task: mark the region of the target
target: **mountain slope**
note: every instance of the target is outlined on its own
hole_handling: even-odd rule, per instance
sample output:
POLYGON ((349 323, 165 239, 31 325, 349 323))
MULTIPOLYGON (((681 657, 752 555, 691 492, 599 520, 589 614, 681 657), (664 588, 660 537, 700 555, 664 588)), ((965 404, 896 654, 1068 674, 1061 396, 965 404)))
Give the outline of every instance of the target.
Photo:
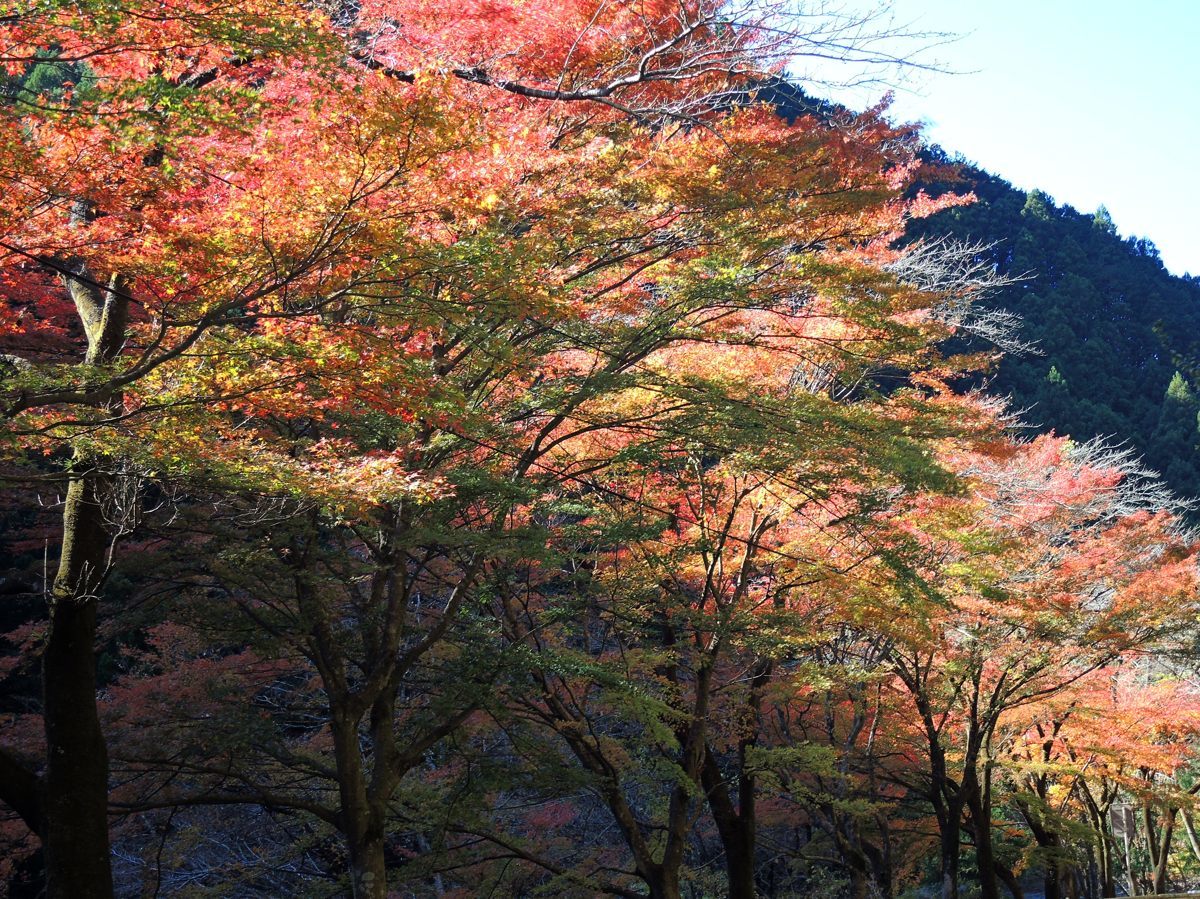
POLYGON ((1127 442, 1181 494, 1200 495, 1197 417, 1200 406, 1192 386, 1200 380, 1200 278, 1172 276, 1163 266, 1152 243, 1138 238, 1121 239, 1103 207, 1095 214, 1083 214, 1068 206, 1058 206, 1042 191, 1023 192, 997 176, 964 165, 965 186, 980 198, 974 205, 947 210, 918 225, 917 236, 947 235, 991 244, 990 255, 1001 273, 1030 276, 1000 292, 993 302, 1023 318, 1022 339, 1036 344, 1040 354, 1009 355, 989 380, 991 391, 1008 395, 1030 424, 1083 439, 1100 435, 1127 442))

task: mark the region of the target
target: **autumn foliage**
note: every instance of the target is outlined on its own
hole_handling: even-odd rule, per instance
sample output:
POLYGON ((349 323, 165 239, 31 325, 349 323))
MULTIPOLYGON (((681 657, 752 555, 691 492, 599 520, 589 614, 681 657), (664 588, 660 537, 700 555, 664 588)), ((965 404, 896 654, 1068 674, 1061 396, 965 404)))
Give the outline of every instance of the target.
POLYGON ((894 896, 929 879, 949 898, 975 884, 985 897, 1042 876, 1048 896, 1112 895, 1119 878, 1160 891, 1195 874, 1177 832, 1191 837, 1198 707, 1188 662, 1197 609, 1196 561, 1180 505, 1127 455, 1060 437, 1020 440, 1000 402, 959 388, 1006 343, 980 304, 996 277, 969 264, 970 246, 906 242, 907 223, 972 197, 923 195, 920 134, 876 108, 857 115, 813 104, 792 121, 778 114, 788 62, 810 55, 870 66, 893 60, 874 19, 802 4, 678 2, 155 3, 45 0, 0 19, 0 398, 6 552, 1 760, 3 874, 14 897, 44 879, 47 895, 329 895, 894 896))

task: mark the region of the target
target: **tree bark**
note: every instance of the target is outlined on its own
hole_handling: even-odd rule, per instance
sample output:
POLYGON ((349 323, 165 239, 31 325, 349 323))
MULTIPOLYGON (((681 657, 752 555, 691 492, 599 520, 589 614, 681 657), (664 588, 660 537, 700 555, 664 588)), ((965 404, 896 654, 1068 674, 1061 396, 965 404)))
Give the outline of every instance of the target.
MULTIPOLYGON (((98 593, 107 572, 109 537, 99 499, 104 477, 98 461, 76 450, 64 507, 61 555, 50 597, 48 638, 42 656, 43 716, 47 749, 47 763, 43 786, 44 845, 49 899, 88 899, 113 895, 108 832, 108 760, 96 702, 95 646, 98 593)), ((82 264, 74 264, 78 277, 63 278, 84 327, 87 343, 85 366, 104 366, 117 359, 125 334, 128 301, 123 281, 115 275, 103 289, 82 264)), ((104 412, 119 407, 120 397, 110 397, 98 407, 104 412)))
POLYGON ((990 789, 987 783, 988 775, 985 771, 985 784, 981 787, 975 780, 974 775, 964 779, 963 789, 967 792, 967 805, 973 824, 977 864, 981 899, 999 899, 999 891, 996 873, 996 866, 992 843, 992 831, 990 789))
POLYGON ((755 880, 754 787, 751 775, 744 768, 744 759, 740 759, 741 810, 735 809, 728 786, 723 779, 716 759, 710 747, 706 747, 706 756, 701 772, 701 779, 725 854, 729 899, 756 899, 755 880))
POLYGON ((1131 837, 1127 831, 1123 836, 1124 852, 1124 862, 1130 896, 1138 896, 1137 879, 1133 870, 1131 837))
POLYGON ((1097 857, 1098 879, 1101 899, 1113 899, 1116 895, 1116 876, 1113 866, 1113 848, 1105 834, 1098 848, 1097 857))
POLYGON ((1181 813, 1183 823, 1190 847, 1195 858, 1200 862, 1200 841, 1197 836, 1190 812, 1185 809, 1181 813))
MULTIPOLYGON (((1165 894, 1167 887, 1168 863, 1177 813, 1173 808, 1167 810, 1161 832, 1148 831, 1148 842, 1151 850, 1152 878, 1152 890, 1155 895, 1165 894)), ((1145 817, 1145 821, 1148 828, 1154 827, 1148 808, 1145 817)))
POLYGON ((108 836, 108 773, 107 752, 97 709, 94 649, 98 599, 96 595, 104 570, 107 539, 98 494, 98 473, 77 456, 65 502, 61 561, 51 594, 49 633, 42 659, 43 689, 43 716, 47 747, 42 810, 44 818, 43 839, 49 899, 70 899, 111 896, 113 892, 108 836))
POLYGON ((9 806, 33 833, 40 835, 43 831, 42 784, 41 778, 36 774, 33 765, 0 745, 0 800, 9 806))
POLYGON ((1005 886, 1013 899, 1024 899, 1024 895, 1023 890, 1017 877, 1011 869, 998 862, 994 862, 994 869, 997 877, 1005 886))
POLYGON ((877 846, 863 839, 863 849, 871 863, 874 886, 879 899, 890 899, 893 895, 893 878, 888 817, 878 812, 875 816, 880 835, 879 845, 877 846))
MULTIPOLYGON (((1016 805, 1032 835, 1036 844, 1043 852, 1046 859, 1043 877, 1043 887, 1044 899, 1063 899, 1065 893, 1063 885, 1065 878, 1064 864, 1060 857, 1061 840, 1058 833, 1048 828, 1043 818, 1026 803, 1018 801, 1016 805)), ((1030 785, 1031 789, 1044 801, 1046 784, 1044 779, 1030 785)))
POLYGON ((358 719, 339 708, 331 707, 332 728, 340 798, 340 822, 350 859, 351 892, 354 899, 387 899, 387 881, 382 818, 371 807, 359 744, 358 719))
POLYGON ((670 866, 659 866, 656 872, 649 878, 648 883, 651 899, 681 899, 681 895, 678 869, 670 866))
POLYGON ((372 827, 368 818, 349 828, 347 834, 350 853, 352 896, 356 899, 386 899, 388 892, 383 834, 380 828, 372 827))
POLYGON ((1080 783, 1080 795, 1083 800, 1089 821, 1098 838, 1096 841, 1097 853, 1096 863, 1097 869, 1096 875, 1099 882, 1099 895, 1104 899, 1109 899, 1116 896, 1116 839, 1110 828, 1110 819, 1115 793, 1102 784, 1100 797, 1096 797, 1084 781, 1080 783))
POLYGON ((960 854, 959 833, 957 826, 950 825, 941 827, 941 850, 940 865, 942 885, 942 899, 959 899, 959 858, 960 854))

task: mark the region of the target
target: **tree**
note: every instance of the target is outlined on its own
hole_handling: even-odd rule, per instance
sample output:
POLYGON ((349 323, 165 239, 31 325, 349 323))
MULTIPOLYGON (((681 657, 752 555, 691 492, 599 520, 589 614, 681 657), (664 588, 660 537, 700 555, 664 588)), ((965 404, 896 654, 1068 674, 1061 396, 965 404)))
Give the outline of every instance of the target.
POLYGON ((1196 721, 1195 697, 1189 686, 1169 673, 1170 665, 1163 659, 1136 653, 1083 679, 1039 710, 1029 731, 1013 744, 1011 768, 1023 781, 1014 801, 1037 841, 1048 896, 1069 896, 1072 884, 1093 862, 1096 870, 1096 896, 1115 896, 1120 873, 1117 861, 1124 855, 1129 891, 1165 893, 1171 845, 1180 818, 1186 821, 1194 791, 1189 785, 1187 773, 1192 764, 1196 721), (1139 834, 1127 832, 1131 823, 1134 831, 1141 823, 1150 870, 1144 882, 1132 879, 1135 866, 1133 850, 1139 834), (1126 831, 1118 836, 1118 821, 1126 831))
MULTIPOLYGON (((1012 737, 1026 732, 1025 708, 1054 698, 1126 654, 1168 647, 1188 625, 1196 588, 1193 558, 1172 530, 1174 520, 1161 506, 1168 498, 1125 453, 1107 453, 1097 445, 1073 445, 1061 439, 1041 438, 1000 464, 973 463, 982 481, 975 502, 985 503, 960 532, 950 517, 937 526, 941 535, 955 534, 959 551, 942 544, 927 575, 944 598, 945 608, 896 643, 891 663, 922 724, 926 767, 923 790, 935 809, 942 838, 943 896, 958 896, 959 846, 964 817, 969 825, 984 895, 997 895, 996 875, 1014 880, 993 854, 994 773, 1012 737)), ((937 522, 948 511, 935 506, 937 522)))
MULTIPOLYGON (((887 122, 885 105, 856 116, 817 102, 786 118, 760 100, 799 102, 781 67, 810 55, 868 67, 897 62, 874 18, 775 3, 463 3, 453 11, 417 2, 85 5, 51 1, 3 20, 0 193, 0 390, 13 545, 22 555, 22 593, 37 598, 35 567, 57 565, 43 644, 37 621, 17 621, 1 674, 17 682, 40 660, 42 699, 3 709, 17 721, 0 759, 0 797, 43 842, 48 896, 111 895, 109 813, 116 812, 124 859, 144 859, 161 889, 163 860, 202 826, 303 858, 299 867, 262 874, 266 891, 294 892, 319 877, 374 898, 397 886, 679 897, 688 886, 734 896, 819 888, 820 872, 844 871, 854 896, 899 890, 926 852, 938 855, 946 895, 958 895, 963 842, 973 849, 984 895, 994 896, 1025 852, 1061 883, 1084 846, 1113 846, 1106 814, 1120 796, 1139 803, 1153 884, 1167 882, 1176 822, 1187 823, 1189 729, 1128 729, 1136 771, 1093 738, 1093 720, 1120 720, 1101 689, 1114 669, 1179 649, 1195 617, 1195 561, 1166 491, 1127 456, 1053 437, 1014 445, 998 403, 953 390, 994 361, 975 341, 1016 349, 1012 318, 981 303, 1014 280, 995 273, 986 244, 918 237, 916 221, 971 198, 920 192, 927 170, 916 130, 887 122), (37 504, 45 489, 64 492, 57 533, 37 504)), ((1037 193, 1027 199, 1025 253, 1064 214, 1037 193)), ((1091 289, 1079 276, 1053 274, 1064 298, 1083 304, 1091 289)), ((1051 389, 1084 383, 1068 354, 1051 389)), ((1067 257, 1112 235, 1093 226, 1067 257)))
MULTIPOLYGON (((17 352, 6 355, 4 409, 18 450, 70 454, 62 541, 44 667, 48 767, 41 781, 11 757, 4 793, 45 841, 52 896, 109 892, 105 813, 106 761, 95 705, 94 641, 97 600, 125 525, 105 516, 106 496, 131 464, 160 476, 222 467, 259 488, 289 465, 259 456, 249 434, 237 434, 230 414, 308 403, 307 383, 344 381, 373 335, 345 324, 386 285, 417 282, 407 240, 449 245, 457 228, 443 228, 442 215, 467 228, 499 203, 504 190, 530 174, 530 153, 596 154, 619 123, 692 125, 740 100, 778 62, 809 51, 871 65, 896 61, 863 19, 833 15, 814 22, 769 4, 656 6, 637 16, 584 3, 523 10, 500 27, 491 4, 447 19, 420 2, 315 10, 267 1, 226 10, 184 8, 145 15, 138 3, 86 12, 53 2, 6 19, 3 61, 9 74, 86 67, 88 77, 58 93, 36 94, 37 78, 7 96, 1 141, 10 185, 4 208, 9 327, 17 352), (66 346, 39 343, 50 306, 66 293, 80 323, 66 346), (200 434, 230 434, 215 459, 199 446, 200 434), (573 106, 547 119, 533 101, 573 106), (534 36, 544 53, 515 53, 534 36), (413 200, 437 195, 436 210, 413 200)), ((521 228, 541 214, 537 201, 512 210, 508 227, 521 228)), ((625 260, 676 252, 687 245, 650 243, 625 260)), ((598 255, 573 276, 590 277, 613 261, 598 255)), ((294 464, 285 489, 302 489, 294 464)), ((401 326, 388 337, 421 339, 401 326)))
POLYGON ((1186 379, 1176 370, 1163 397, 1160 414, 1152 436, 1157 458, 1165 460, 1164 476, 1172 481, 1185 480, 1193 467, 1200 433, 1197 427, 1197 416, 1200 408, 1186 379))

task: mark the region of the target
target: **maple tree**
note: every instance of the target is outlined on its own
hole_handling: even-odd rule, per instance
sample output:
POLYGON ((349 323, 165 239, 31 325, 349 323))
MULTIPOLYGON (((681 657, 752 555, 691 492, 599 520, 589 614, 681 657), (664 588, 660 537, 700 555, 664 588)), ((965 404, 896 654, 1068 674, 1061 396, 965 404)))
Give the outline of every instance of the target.
MULTIPOLYGON (((390 885, 480 873, 500 888, 675 897, 721 849, 716 892, 751 898, 763 888, 760 832, 791 827, 786 802, 809 809, 845 861, 856 893, 896 887, 900 866, 882 810, 921 795, 940 826, 947 895, 956 895, 959 841, 969 831, 990 894, 994 770, 1009 749, 1014 772, 1038 713, 1127 654, 1164 645, 1193 618, 1194 566, 1157 489, 1122 461, 1081 455, 1060 439, 1013 447, 994 408, 948 386, 991 354, 947 356, 946 340, 969 333, 1006 345, 1008 318, 976 310, 997 279, 970 244, 898 242, 909 222, 970 197, 929 197, 911 188, 923 168, 919 135, 877 109, 783 120, 766 104, 787 63, 831 57, 853 67, 895 63, 894 30, 837 10, 763 2, 479 2, 446 9, 416 0, 331 4, 66 4, 48 0, 1 21, 0 58, 9 74, 0 111, 0 392, 7 479, 64 493, 44 637, 32 621, 9 636, 25 650, 3 672, 28 674, 38 658, 42 694, 0 750, 0 796, 42 844, 49 896, 112 895, 109 813, 162 887, 162 858, 177 811, 205 824, 204 807, 239 807, 321 861, 356 896, 385 897, 390 885), (581 816, 615 827, 616 843, 581 833, 581 816), (137 828, 163 829, 152 849, 137 828), (114 669, 96 674, 97 645, 114 669)), ((45 514, 22 537, 52 559, 45 514)), ((1154 861, 1164 871, 1174 810, 1154 861)), ((1146 761, 1142 781, 1175 774, 1146 761)))
MULTIPOLYGON (((11 265, 26 282, 39 271, 59 277, 78 314, 81 364, 62 366, 53 355, 10 355, 6 410, 18 447, 66 443, 73 457, 64 509, 64 536, 43 664, 49 765, 39 808, 32 807, 33 781, 21 777, 19 805, 45 840, 53 894, 103 887, 108 880, 104 814, 104 747, 95 713, 90 645, 110 537, 101 502, 115 460, 157 468, 204 465, 203 439, 230 430, 229 415, 287 402, 311 409, 305 381, 319 367, 323 404, 333 408, 338 371, 357 374, 371 342, 418 344, 383 367, 423 358, 418 320, 403 320, 397 329, 338 327, 338 337, 307 358, 298 347, 317 349, 330 324, 343 325, 385 285, 417 282, 424 259, 405 245, 413 238, 432 249, 452 247, 457 223, 473 228, 499 203, 502 187, 533 175, 527 154, 559 141, 578 153, 580 120, 539 123, 530 104, 494 102, 494 89, 513 98, 586 102, 618 113, 600 122, 686 116, 751 73, 752 56, 785 58, 796 41, 766 27, 777 19, 770 7, 730 14, 704 6, 612 13, 610 22, 586 9, 522 10, 519 27, 496 29, 496 8, 447 19, 420 5, 324 11, 267 3, 141 15, 137 9, 38 6, 6 22, 4 62, 14 76, 29 66, 87 66, 89 77, 50 96, 16 90, 4 123, 13 176, 5 210, 11 265), (546 50, 531 66, 501 73, 477 63, 527 39, 535 25, 546 50), (652 44, 638 55, 611 37, 614 31, 652 44), (557 86, 537 88, 549 66, 557 66, 557 86), (397 42, 393 16, 398 13, 411 30, 397 42), (592 26, 599 39, 565 41, 592 26), (418 199, 437 192, 439 205, 431 210, 418 199), (196 414, 182 429, 180 408, 196 414), (609 83, 586 88, 601 72, 609 83), (60 888, 55 877, 74 871, 60 888)), ((285 479, 257 434, 240 433, 221 443, 228 463, 242 466, 242 478, 285 479)), ((14 332, 35 331, 47 315, 18 294, 12 306, 14 332)), ((522 205, 517 222, 543 214, 535 202, 522 205)), ((404 398, 391 396, 391 411, 406 412, 404 398)), ((841 48, 852 52, 859 40, 851 33, 841 48)))
POLYGON ((974 847, 983 895, 997 895, 996 876, 1011 884, 1015 875, 994 854, 994 774, 1012 740, 1028 728, 1027 709, 1054 699, 1124 656, 1171 647, 1192 622, 1196 568, 1187 548, 1172 531, 1174 520, 1160 508, 1166 497, 1125 455, 1049 437, 1039 439, 999 465, 975 462, 985 512, 966 517, 967 532, 954 522, 962 509, 930 508, 936 520, 949 511, 929 549, 936 559, 936 580, 930 581, 946 603, 897 640, 890 663, 901 686, 910 694, 921 732, 913 735, 927 761, 919 786, 934 808, 942 838, 943 896, 957 895, 960 835, 965 823, 974 847))
POLYGON ((1183 828, 1195 852, 1194 827, 1190 819, 1195 789, 1189 772, 1194 763, 1195 697, 1189 685, 1170 670, 1173 666, 1134 656, 1096 672, 1040 711, 1029 730, 1014 742, 1003 767, 1017 779, 1016 808, 1036 839, 1036 852, 1044 857, 1046 895, 1068 896, 1074 880, 1093 865, 1098 895, 1114 896, 1118 882, 1124 879, 1127 892, 1167 893, 1172 841, 1183 828), (1138 871, 1137 844, 1144 839, 1146 871, 1138 871))
MULTIPOLYGON (((588 278, 567 289, 594 292, 584 319, 557 325, 526 315, 508 325, 497 315, 481 336, 477 312, 459 322, 443 312, 436 338, 454 348, 454 360, 432 347, 439 378, 426 398, 436 410, 438 394, 452 393, 472 417, 393 414, 391 435, 402 472, 420 472, 417 483, 444 484, 442 489, 406 498, 368 493, 373 484, 362 465, 353 470, 357 504, 337 494, 324 496, 326 514, 334 514, 352 542, 339 551, 347 559, 363 552, 372 564, 370 597, 325 607, 328 585, 313 591, 311 566, 325 556, 330 534, 312 517, 310 538, 276 528, 276 559, 257 562, 267 577, 236 580, 237 591, 272 610, 250 612, 272 632, 295 633, 296 647, 320 673, 334 718, 335 749, 340 719, 346 722, 342 749, 336 749, 342 812, 312 810, 329 821, 372 821, 370 838, 348 833, 352 862, 371 854, 370 882, 383 883, 383 816, 399 782, 435 740, 463 721, 478 705, 471 701, 452 706, 443 722, 387 763, 384 747, 394 747, 395 694, 424 653, 433 651, 473 592, 483 589, 502 595, 522 552, 546 530, 555 505, 566 501, 585 508, 584 495, 598 489, 611 500, 631 495, 636 482, 625 483, 630 454, 657 469, 680 437, 717 444, 701 426, 737 397, 728 382, 704 383, 723 343, 732 347, 746 362, 757 345, 763 355, 783 356, 784 368, 753 364, 746 370, 768 372, 784 406, 772 408, 757 379, 740 384, 741 403, 752 404, 745 421, 719 422, 726 438, 762 440, 764 424, 791 406, 825 409, 824 423, 832 424, 838 401, 815 392, 792 390, 796 350, 784 339, 809 340, 823 370, 831 371, 838 358, 847 378, 875 344, 897 355, 872 359, 873 364, 911 362, 927 347, 920 328, 884 319, 856 337, 849 328, 829 347, 835 309, 794 308, 795 281, 779 280, 787 261, 772 250, 776 236, 764 229, 764 276, 743 262, 744 296, 713 284, 716 262, 684 246, 676 255, 656 258, 664 273, 654 302, 640 301, 640 316, 619 296, 620 316, 605 315, 597 294, 615 294, 607 266, 588 260, 588 278), (405 646, 412 633, 405 620, 421 593, 435 594, 450 590, 428 633, 405 646), (361 646, 351 646, 360 680, 355 684, 343 668, 347 644, 336 633, 347 617, 382 615, 366 622, 361 646), (375 742, 369 788, 358 769, 357 730, 369 708, 375 742), (303 572, 307 585, 290 597, 277 586, 296 577, 282 575, 289 567, 303 572), (282 604, 306 625, 270 623, 282 604), (352 809, 355 791, 375 807, 352 809), (514 396, 511 388, 522 379, 533 384, 514 396), (675 379, 689 369, 696 373, 689 383, 675 379), (387 528, 391 538, 366 536, 387 528), (787 314, 777 311, 781 292, 787 314), (720 340, 709 330, 720 322, 720 340), (498 332, 506 349, 495 346, 498 332)), ((736 128, 749 126, 760 141, 764 124, 798 141, 798 152, 823 151, 834 134, 809 135, 769 117, 732 118, 721 142, 699 134, 708 147, 705 163, 726 155, 740 166, 754 166, 736 128)), ((635 214, 638 230, 663 219, 661 202, 673 202, 666 179, 646 212, 635 204, 642 182, 631 183, 632 194, 610 190, 613 212, 598 218, 621 237, 620 265, 645 269, 641 260, 630 259, 625 235, 635 214)), ((905 422, 896 425, 898 446, 878 461, 899 467, 923 465, 915 436, 920 406, 914 394, 871 400, 905 422)), ((744 211, 722 181, 719 206, 706 212, 714 237, 699 244, 744 255, 749 245, 718 240, 725 217, 737 220, 744 211)), ((371 419, 365 432, 353 414, 334 406, 324 416, 343 448, 376 437, 381 419, 371 419)), ((826 436, 822 444, 834 456, 827 471, 808 474, 816 490, 853 449, 848 431, 863 420, 867 405, 845 411, 847 434, 826 436)), ((848 271, 834 287, 842 294, 862 279, 864 288, 878 290, 891 283, 895 302, 911 303, 912 291, 871 268, 848 271)), ((827 233, 839 216, 850 225, 863 211, 842 212, 843 196, 832 214, 816 209, 812 224, 827 233)), ((682 164, 677 143, 663 145, 665 174, 673 175, 682 164)), ((814 205, 792 176, 781 202, 814 205)), ((792 433, 796 452, 814 450, 811 432, 792 433)), ((348 568, 336 588, 353 596, 356 569, 348 568)), ((675 183, 695 205, 698 186, 689 178, 675 183)), ((359 359, 355 383, 371 383, 374 372, 359 359)), ((942 413, 929 412, 928 428, 948 429, 942 413)), ((276 428, 272 439, 295 442, 295 429, 276 428)), ((578 236, 593 245, 602 231, 592 226, 578 236)), ((534 246, 540 227, 523 233, 519 240, 534 246)), ((471 252, 471 237, 455 242, 456 253, 471 252)), ((648 874, 663 863, 643 858, 643 874, 648 874)), ((490 289, 474 272, 471 290, 490 289)), ((509 608, 497 613, 520 629, 509 608)), ((752 879, 752 849, 742 862, 752 879)), ((677 890, 677 870, 662 889, 677 890)), ((761 182, 755 182, 755 203, 762 207, 761 182)), ((278 793, 271 793, 271 805, 288 804, 278 793)), ((890 140, 896 133, 881 126, 879 137, 890 140)), ((515 275, 508 269, 505 284, 511 289, 515 275)), ((544 233, 558 233, 548 217, 544 233)), ((786 221, 795 240, 797 221, 786 221)), ((525 643, 518 630, 508 638, 525 643)), ((644 514, 646 502, 631 508, 644 514)), ((643 173, 661 174, 646 164, 643 173)), ((634 288, 644 297, 648 285, 634 288)), ((319 583, 332 584, 327 572, 319 583)))

